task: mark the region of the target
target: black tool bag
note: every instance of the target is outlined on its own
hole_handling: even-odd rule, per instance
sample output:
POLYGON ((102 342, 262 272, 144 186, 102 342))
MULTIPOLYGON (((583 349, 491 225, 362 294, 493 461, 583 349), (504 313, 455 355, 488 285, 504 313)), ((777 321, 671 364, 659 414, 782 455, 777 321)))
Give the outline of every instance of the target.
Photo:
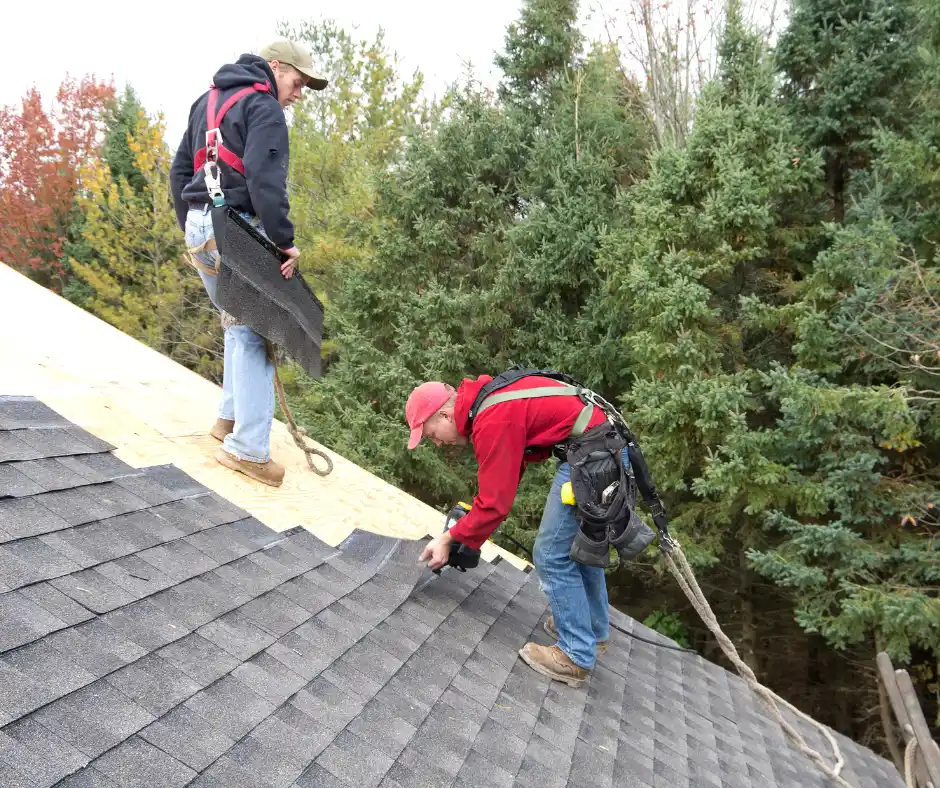
POLYGON ((571 471, 571 480, 580 526, 570 549, 570 558, 580 564, 605 568, 610 567, 610 547, 616 550, 621 561, 637 558, 655 538, 655 534, 635 513, 637 486, 633 473, 624 466, 623 450, 629 446, 614 424, 607 422, 596 426, 567 444, 567 458, 571 471))
POLYGON ((288 280, 281 274, 280 266, 287 258, 273 243, 246 221, 231 206, 212 207, 212 220, 220 259, 217 295, 219 306, 239 322, 248 326, 271 342, 283 348, 311 377, 319 378, 321 373, 321 351, 323 328, 323 305, 297 271, 288 280))

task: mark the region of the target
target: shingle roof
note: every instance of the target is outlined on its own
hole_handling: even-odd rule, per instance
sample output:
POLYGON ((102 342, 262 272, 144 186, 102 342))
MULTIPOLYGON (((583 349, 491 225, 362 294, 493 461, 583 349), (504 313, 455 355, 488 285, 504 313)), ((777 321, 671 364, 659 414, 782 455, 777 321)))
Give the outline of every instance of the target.
MULTIPOLYGON (((659 648, 616 631, 588 686, 577 691, 544 679, 518 660, 517 651, 528 639, 550 642, 540 626, 549 611, 536 579, 503 561, 435 578, 416 563, 422 544, 357 532, 335 549, 301 528, 278 534, 171 466, 134 469, 110 454, 112 448, 30 397, 0 397, 0 784, 5 788, 116 788, 195 788, 486 787, 686 786, 722 788, 826 785, 813 766, 787 745, 779 728, 762 715, 743 681, 695 655, 659 648)), ((839 735, 846 762, 844 776, 858 788, 902 785, 893 765, 839 735)), ((672 642, 615 611, 617 626, 669 646, 672 642)), ((800 725, 812 745, 827 753, 821 735, 800 725)))

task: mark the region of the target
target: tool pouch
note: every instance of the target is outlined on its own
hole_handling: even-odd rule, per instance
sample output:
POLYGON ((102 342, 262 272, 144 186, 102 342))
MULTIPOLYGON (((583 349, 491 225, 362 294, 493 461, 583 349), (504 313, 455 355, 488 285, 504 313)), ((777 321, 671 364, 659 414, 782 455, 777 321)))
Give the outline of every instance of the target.
POLYGON ((641 554, 656 536, 635 513, 637 487, 632 472, 624 466, 623 453, 627 443, 614 426, 604 422, 568 444, 567 457, 571 470, 571 481, 575 496, 579 528, 572 543, 569 555, 572 560, 583 565, 605 568, 611 567, 610 548, 615 548, 621 560, 630 560, 641 554))

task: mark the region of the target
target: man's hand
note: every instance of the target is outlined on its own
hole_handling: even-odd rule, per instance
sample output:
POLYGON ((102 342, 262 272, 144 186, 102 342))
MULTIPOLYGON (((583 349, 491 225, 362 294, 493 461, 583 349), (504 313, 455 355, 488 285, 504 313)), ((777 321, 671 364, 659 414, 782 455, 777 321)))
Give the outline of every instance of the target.
POLYGON ((295 269, 296 261, 300 254, 299 249, 295 246, 285 250, 282 250, 284 254, 289 255, 289 260, 281 264, 281 272, 284 277, 288 279, 291 278, 295 269))
POLYGON ((438 569, 447 564, 449 558, 450 546, 453 540, 448 530, 427 544, 419 559, 419 563, 427 562, 428 568, 432 570, 438 569))

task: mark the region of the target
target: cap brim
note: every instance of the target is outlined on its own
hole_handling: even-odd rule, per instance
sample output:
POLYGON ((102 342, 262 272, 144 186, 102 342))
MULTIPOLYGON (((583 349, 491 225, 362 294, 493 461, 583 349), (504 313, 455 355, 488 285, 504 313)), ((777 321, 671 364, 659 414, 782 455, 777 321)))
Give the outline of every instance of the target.
POLYGON ((408 449, 411 450, 415 449, 421 441, 423 436, 423 425, 419 425, 411 429, 410 438, 408 444, 408 449))
POLYGON ((307 87, 314 90, 323 90, 329 85, 328 80, 318 76, 310 70, 295 66, 299 72, 308 77, 307 87))

